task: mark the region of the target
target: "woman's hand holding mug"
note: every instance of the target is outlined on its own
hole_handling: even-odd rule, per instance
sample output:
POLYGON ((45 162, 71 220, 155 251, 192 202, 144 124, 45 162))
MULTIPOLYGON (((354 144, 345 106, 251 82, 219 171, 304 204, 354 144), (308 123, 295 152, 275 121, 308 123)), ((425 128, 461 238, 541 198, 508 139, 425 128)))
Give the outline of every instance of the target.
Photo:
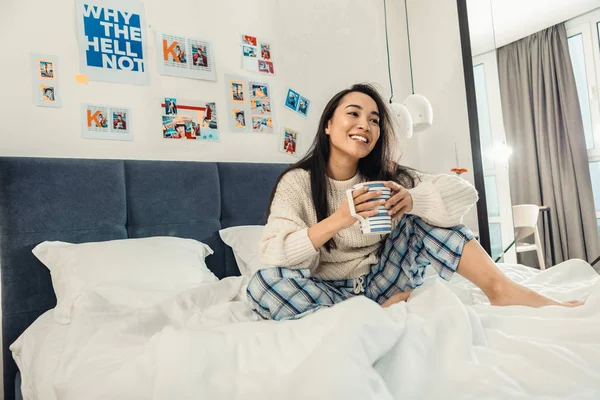
MULTIPOLYGON (((352 191, 352 196, 355 212, 363 218, 373 217, 380 212, 375 208, 382 206, 386 200, 370 201, 382 195, 382 191, 369 191, 369 186, 364 186, 360 188, 352 191)), ((347 196, 343 201, 341 206, 335 213, 339 218, 341 227, 340 230, 348 228, 356 222, 357 218, 352 215, 348 201, 350 200, 347 196)))

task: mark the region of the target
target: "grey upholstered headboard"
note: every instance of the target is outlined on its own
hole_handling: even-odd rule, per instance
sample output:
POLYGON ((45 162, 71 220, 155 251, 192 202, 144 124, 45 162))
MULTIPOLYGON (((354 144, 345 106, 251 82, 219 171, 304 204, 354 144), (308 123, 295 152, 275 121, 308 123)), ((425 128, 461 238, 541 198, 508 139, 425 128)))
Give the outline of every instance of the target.
POLYGON ((30 253, 33 247, 45 240, 57 240, 75 243, 167 235, 198 239, 211 246, 216 253, 206 259, 209 267, 219 278, 239 274, 233 255, 220 239, 218 230, 225 227, 260 223, 266 209, 270 193, 277 178, 288 165, 282 164, 265 164, 75 159, 23 158, 0 157, 0 264, 2 287, 2 332, 5 400, 13 399, 17 369, 8 347, 40 314, 55 306, 56 302, 48 270, 30 253))

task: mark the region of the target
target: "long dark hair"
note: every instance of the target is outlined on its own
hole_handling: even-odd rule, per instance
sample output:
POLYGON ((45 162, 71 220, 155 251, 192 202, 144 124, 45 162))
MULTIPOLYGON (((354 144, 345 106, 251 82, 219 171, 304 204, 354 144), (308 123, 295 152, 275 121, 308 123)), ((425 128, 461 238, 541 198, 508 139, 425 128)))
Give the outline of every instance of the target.
MULTIPOLYGON (((379 120, 380 136, 373 149, 367 156, 359 160, 358 172, 366 181, 385 180, 393 180, 408 188, 414 187, 414 176, 410 173, 411 169, 401 166, 392 160, 392 152, 391 147, 394 142, 394 135, 392 121, 385 102, 375 88, 369 84, 356 84, 349 88, 341 91, 331 98, 325 107, 320 119, 316 136, 307 154, 300 160, 285 170, 280 176, 271 194, 266 216, 270 211, 271 205, 279 182, 286 173, 295 169, 303 169, 310 172, 312 198, 316 211, 317 221, 320 222, 329 216, 327 197, 328 182, 326 175, 330 153, 330 138, 325 131, 327 126, 343 97, 351 92, 358 92, 368 95, 376 102, 380 116, 379 120)), ((337 246, 331 238, 324 246, 328 252, 337 246)))

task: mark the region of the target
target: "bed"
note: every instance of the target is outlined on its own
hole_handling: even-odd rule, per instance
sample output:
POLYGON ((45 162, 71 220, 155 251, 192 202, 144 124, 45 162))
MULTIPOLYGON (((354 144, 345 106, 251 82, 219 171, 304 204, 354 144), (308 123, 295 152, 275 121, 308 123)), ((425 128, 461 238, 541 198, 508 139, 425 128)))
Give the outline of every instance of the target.
POLYGON ((568 299, 589 295, 586 305, 577 309, 491 308, 482 293, 457 275, 450 284, 431 275, 408 301, 385 310, 361 296, 295 322, 259 321, 243 300, 248 277, 241 275, 234 254, 218 234, 222 228, 260 224, 272 186, 286 165, 268 164, 20 158, 0 158, 0 258, 2 278, 2 325, 5 398, 75 399, 80 398, 171 398, 242 399, 265 398, 312 399, 486 398, 559 398, 594 399, 600 396, 600 283, 597 273, 585 262, 573 259, 542 272, 518 265, 499 265, 513 279, 553 297, 568 299), (219 279, 182 292, 152 307, 125 310, 96 296, 80 296, 69 324, 56 323, 57 304, 49 271, 32 253, 32 249, 45 240, 77 243, 158 237, 193 238, 210 246, 214 253, 206 258, 206 266, 219 279), (9 349, 10 345, 26 370, 21 377, 9 349))
POLYGON ((280 164, 222 163, 70 159, 22 158, 2 157, 0 161, 0 257, 2 284, 2 323, 4 394, 7 400, 14 398, 17 369, 8 347, 37 318, 56 304, 56 300, 48 271, 31 253, 33 247, 44 240, 58 240, 75 243, 166 235, 197 239, 211 246, 215 254, 207 258, 208 266, 218 278, 240 275, 231 250, 223 244, 218 234, 219 229, 235 225, 258 224, 264 215, 270 192, 277 178, 287 165, 280 164))

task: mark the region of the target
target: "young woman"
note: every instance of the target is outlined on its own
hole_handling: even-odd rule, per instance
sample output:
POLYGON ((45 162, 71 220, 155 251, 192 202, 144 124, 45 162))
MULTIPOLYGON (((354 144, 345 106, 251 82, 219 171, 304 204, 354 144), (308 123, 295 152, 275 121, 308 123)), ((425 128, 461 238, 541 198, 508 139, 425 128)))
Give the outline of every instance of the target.
POLYGON ((385 102, 371 85, 358 84, 335 95, 326 106, 320 120, 317 133, 311 149, 305 157, 282 174, 272 194, 269 209, 270 213, 261 243, 260 254, 263 265, 276 266, 258 271, 250 281, 247 291, 248 298, 255 311, 264 318, 279 320, 297 318, 357 295, 363 294, 385 307, 408 298, 412 290, 422 284, 425 268, 431 264, 443 279, 449 279, 456 271, 482 289, 493 305, 523 305, 537 307, 552 305, 575 306, 582 302, 561 303, 543 296, 512 281, 503 274, 480 246, 469 229, 461 224, 463 215, 478 201, 477 191, 468 182, 456 176, 421 174, 392 162, 390 151, 395 142, 390 117, 385 102), (369 201, 382 193, 356 189, 352 194, 356 212, 365 217, 373 216, 382 204, 389 208, 394 227, 390 235, 362 235, 357 219, 351 215, 345 191, 364 181, 386 181, 386 186, 392 189, 392 197, 386 201, 369 201))

